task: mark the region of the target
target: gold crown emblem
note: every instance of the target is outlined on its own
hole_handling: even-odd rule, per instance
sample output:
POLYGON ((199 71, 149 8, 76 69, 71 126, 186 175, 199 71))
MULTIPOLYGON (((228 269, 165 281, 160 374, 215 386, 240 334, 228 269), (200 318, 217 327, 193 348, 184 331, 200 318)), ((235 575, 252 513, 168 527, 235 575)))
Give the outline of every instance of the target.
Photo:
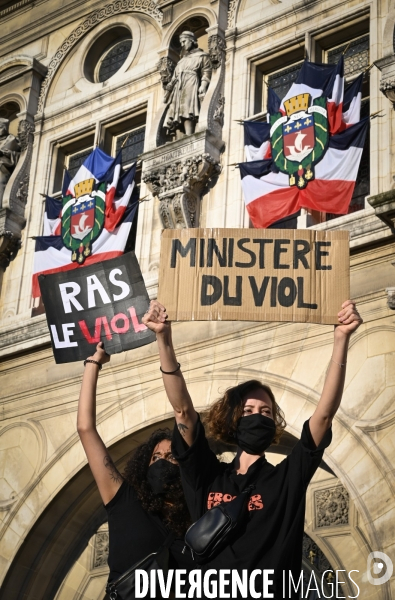
POLYGON ((306 111, 309 106, 310 97, 310 93, 304 93, 293 97, 285 101, 284 102, 284 106, 288 117, 297 112, 302 111, 306 111))
POLYGON ((74 187, 75 198, 77 199, 82 196, 87 194, 91 194, 94 184, 95 180, 93 178, 77 183, 74 187))

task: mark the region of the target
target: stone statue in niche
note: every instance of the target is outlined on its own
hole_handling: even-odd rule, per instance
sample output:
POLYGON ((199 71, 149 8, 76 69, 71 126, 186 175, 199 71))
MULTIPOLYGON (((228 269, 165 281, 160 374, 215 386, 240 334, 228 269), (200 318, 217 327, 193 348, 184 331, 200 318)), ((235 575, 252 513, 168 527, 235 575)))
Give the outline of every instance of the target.
POLYGON ((0 206, 1 208, 5 188, 16 165, 19 159, 21 148, 17 138, 9 133, 9 120, 4 118, 0 118, 0 206))
POLYGON ((212 76, 212 66, 209 54, 200 49, 195 36, 192 32, 184 31, 178 36, 182 47, 181 58, 175 68, 171 81, 167 84, 164 100, 168 107, 163 126, 179 139, 184 134, 189 135, 194 133, 196 124, 199 117, 201 103, 207 91, 212 76))

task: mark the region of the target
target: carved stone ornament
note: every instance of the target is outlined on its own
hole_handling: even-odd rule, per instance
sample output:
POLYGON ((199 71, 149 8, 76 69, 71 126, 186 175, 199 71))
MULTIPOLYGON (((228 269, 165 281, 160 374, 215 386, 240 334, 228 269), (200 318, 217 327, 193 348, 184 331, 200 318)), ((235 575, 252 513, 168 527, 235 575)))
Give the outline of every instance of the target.
POLYGON ((94 569, 102 567, 107 566, 107 562, 109 549, 109 535, 108 531, 98 531, 95 536, 94 545, 94 552, 93 563, 92 568, 94 569))
POLYGON ((208 47, 212 65, 213 69, 215 70, 220 66, 225 55, 226 43, 222 37, 218 35, 211 35, 208 40, 208 47))
POLYGON ((162 85, 163 88, 165 89, 166 86, 170 81, 172 77, 176 64, 171 58, 167 57, 162 57, 158 63, 157 67, 159 72, 162 85))
POLYGON ((391 77, 393 78, 388 78, 386 79, 382 78, 380 82, 380 91, 389 99, 393 106, 394 111, 395 109, 395 77, 391 77))
POLYGON ((380 83, 380 90, 388 99, 392 104, 395 110, 395 55, 390 55, 392 56, 387 56, 378 60, 374 63, 377 68, 381 71, 382 75, 380 83))
POLYGON ((198 226, 200 195, 207 183, 220 172, 219 162, 206 153, 182 159, 148 172, 143 175, 144 182, 148 185, 153 195, 158 197, 160 202, 159 213, 164 228, 189 228, 198 226))
POLYGON ((228 18, 227 23, 228 29, 231 29, 235 27, 236 13, 239 2, 239 0, 231 0, 229 1, 228 12, 228 18))
POLYGON ((383 193, 368 197, 367 199, 369 203, 375 210, 375 215, 383 221, 391 230, 395 230, 395 181, 392 189, 383 193))
POLYGON ((0 229, 0 267, 4 272, 10 263, 16 256, 18 251, 21 247, 21 238, 16 235, 10 231, 5 230, 1 231, 0 229))
POLYGON ((349 520, 349 495, 346 489, 341 485, 327 489, 315 491, 314 496, 315 503, 316 525, 318 527, 329 527, 339 525, 348 524, 349 520))
POLYGON ((81 38, 94 27, 101 22, 114 15, 122 13, 135 11, 144 13, 154 18, 160 26, 164 15, 153 0, 115 0, 104 7, 96 10, 89 14, 70 34, 58 48, 49 64, 47 75, 42 83, 37 112, 42 112, 44 107, 46 97, 51 83, 60 65, 81 38))
POLYGON ((34 133, 35 128, 34 124, 28 121, 24 120, 20 122, 18 130, 18 137, 22 152, 28 148, 28 144, 34 142, 32 137, 34 133))
POLYGON ((18 250, 21 246, 21 232, 26 223, 25 214, 25 208, 28 196, 30 170, 34 136, 34 124, 26 120, 19 122, 18 133, 18 137, 21 148, 21 152, 19 160, 5 188, 4 192, 2 205, 0 208, 0 268, 4 271, 9 265, 10 261, 14 259, 18 250))
POLYGON ((220 93, 218 100, 216 108, 213 115, 213 120, 218 122, 222 128, 224 124, 224 113, 225 97, 221 94, 220 93))
POLYGON ((391 288, 386 288, 387 298, 387 302, 388 308, 392 309, 390 310, 395 310, 395 287, 389 287, 391 288))

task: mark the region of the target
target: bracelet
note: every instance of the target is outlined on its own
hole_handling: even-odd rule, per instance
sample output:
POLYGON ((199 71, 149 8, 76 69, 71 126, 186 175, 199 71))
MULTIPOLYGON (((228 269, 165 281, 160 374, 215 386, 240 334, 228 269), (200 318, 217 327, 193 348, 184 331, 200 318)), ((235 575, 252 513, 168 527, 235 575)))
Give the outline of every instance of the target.
POLYGON ((87 363, 91 363, 95 364, 99 367, 99 371, 102 370, 102 364, 97 361, 93 359, 87 359, 85 360, 84 361, 84 367, 85 367, 87 363))
POLYGON ((331 361, 332 362, 336 364, 341 367, 344 367, 347 363, 348 362, 343 363, 339 363, 335 361, 332 358, 331 361))
POLYGON ((160 367, 160 371, 164 374, 174 374, 180 370, 181 366, 179 362, 177 362, 177 368, 173 371, 167 372, 163 370, 161 366, 160 367))

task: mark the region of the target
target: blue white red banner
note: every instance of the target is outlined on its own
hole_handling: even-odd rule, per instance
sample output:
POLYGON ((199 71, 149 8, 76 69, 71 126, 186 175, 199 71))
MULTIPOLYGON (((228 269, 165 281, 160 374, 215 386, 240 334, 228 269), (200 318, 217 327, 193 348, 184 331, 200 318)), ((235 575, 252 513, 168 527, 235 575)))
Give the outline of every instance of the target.
POLYGON ((282 218, 295 213, 302 207, 337 214, 346 214, 353 194, 369 120, 360 121, 362 74, 350 85, 344 88, 344 62, 343 55, 337 64, 318 64, 304 61, 297 78, 281 102, 273 90, 268 90, 268 122, 244 122, 244 136, 246 163, 239 165, 246 206, 254 227, 267 227, 282 218))
POLYGON ((66 193, 60 201, 46 196, 44 219, 43 236, 36 238, 36 243, 33 272, 33 297, 39 297, 38 276, 72 269, 117 257, 124 252, 138 204, 138 198, 132 196, 135 185, 136 164, 132 165, 125 173, 121 174, 120 154, 114 158, 109 156, 99 149, 95 149, 88 157, 68 185, 66 193))

